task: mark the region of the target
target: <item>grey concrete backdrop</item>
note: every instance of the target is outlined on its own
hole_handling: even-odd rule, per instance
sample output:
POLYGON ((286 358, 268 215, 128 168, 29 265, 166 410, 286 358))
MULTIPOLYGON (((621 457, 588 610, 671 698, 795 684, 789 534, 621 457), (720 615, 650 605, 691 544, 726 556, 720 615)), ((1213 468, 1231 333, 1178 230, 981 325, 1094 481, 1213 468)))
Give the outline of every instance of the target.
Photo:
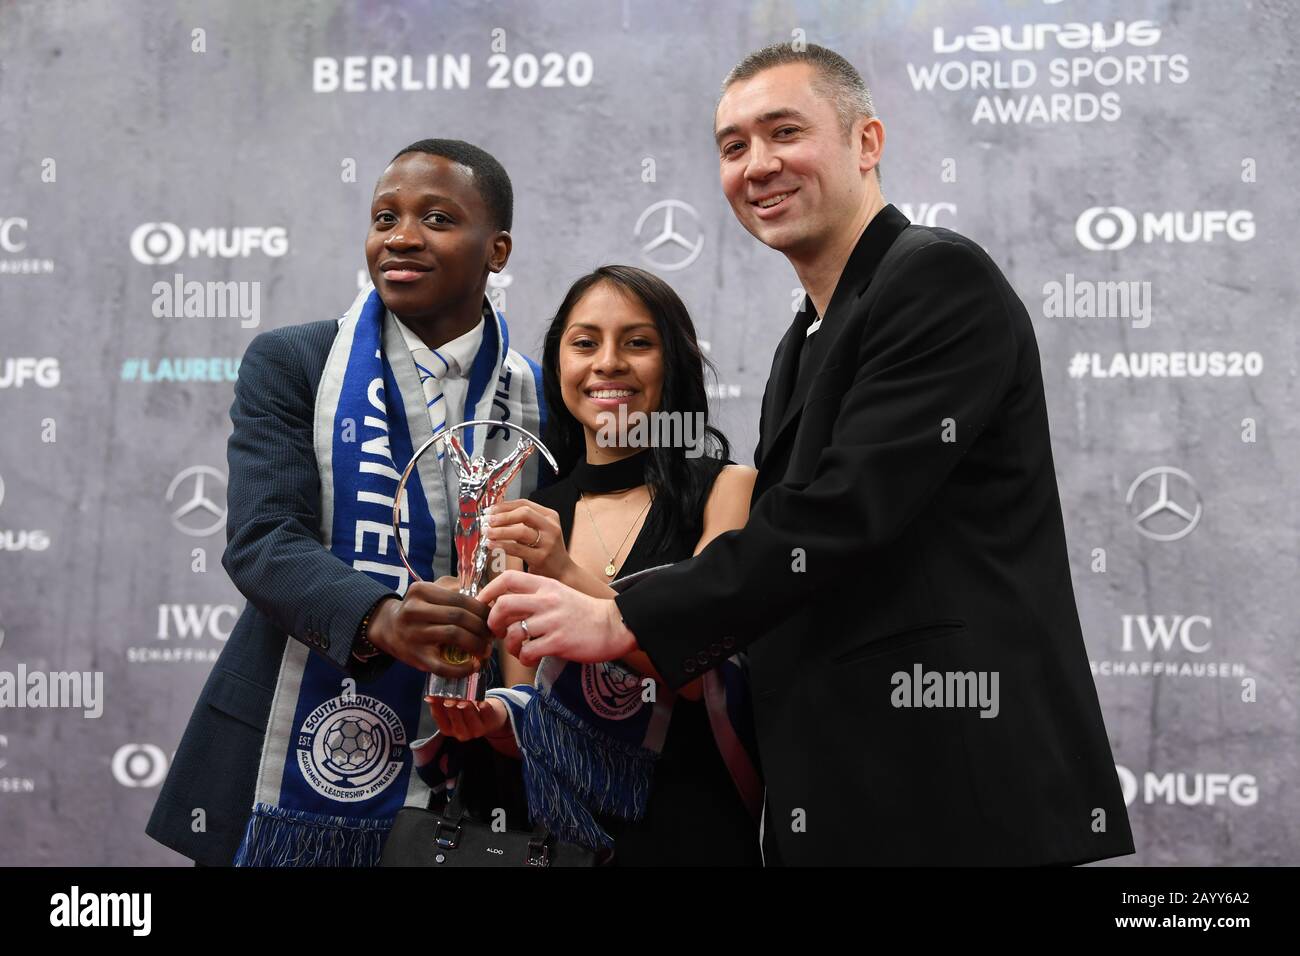
POLYGON ((804 39, 834 47, 861 68, 887 126, 884 193, 912 217, 971 235, 1000 263, 1035 317, 1081 618, 1138 845, 1137 864, 1300 864, 1297 750, 1296 261, 1293 245, 1297 17, 1292 3, 1090 2, 468 2, 0 3, 0 670, 102 672, 103 716, 68 708, 0 708, 0 864, 184 863, 142 833, 163 772, 241 599, 220 567, 228 410, 236 359, 261 329, 338 316, 356 294, 371 187, 392 153, 425 135, 469 139, 499 156, 516 185, 515 247, 502 302, 518 348, 538 355, 542 331, 571 280, 602 262, 654 267, 683 295, 719 369, 716 416, 748 461, 770 358, 799 294, 792 269, 737 225, 720 192, 710 119, 720 79, 743 53, 772 41, 804 39), (237 317, 159 317, 154 283, 184 280, 260 283, 258 326, 237 317), (1078 308, 1052 315, 1046 285, 1120 281, 1150 308, 1078 308), (1122 377, 1115 353, 1226 352, 1203 375, 1122 377), (439 89, 403 89, 402 56, 412 58, 407 85, 424 85, 430 55, 439 89), (328 90, 328 61, 364 88, 328 90), (647 253, 670 211, 677 238, 647 253), (218 510, 183 510, 199 488, 218 510), (214 256, 202 246, 208 229, 231 250, 214 256), (372 79, 394 57, 394 90, 372 79))

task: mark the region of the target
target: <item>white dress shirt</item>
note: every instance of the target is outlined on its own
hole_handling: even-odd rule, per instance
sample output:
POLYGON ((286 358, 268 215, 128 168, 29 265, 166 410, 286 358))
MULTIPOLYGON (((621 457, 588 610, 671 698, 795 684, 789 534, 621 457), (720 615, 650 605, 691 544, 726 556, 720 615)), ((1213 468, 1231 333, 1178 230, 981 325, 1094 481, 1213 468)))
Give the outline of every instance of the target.
MULTIPOLYGON (((446 421, 450 427, 467 419, 464 406, 467 394, 469 373, 483 338, 485 320, 481 318, 473 329, 435 349, 428 349, 435 355, 435 361, 441 360, 446 363, 446 372, 437 379, 427 379, 423 382, 427 401, 432 402, 440 390, 446 404, 446 421)), ((393 315, 408 347, 413 352, 429 348, 418 335, 393 315)), ((442 415, 435 416, 431 408, 431 421, 438 422, 442 420, 442 415)))

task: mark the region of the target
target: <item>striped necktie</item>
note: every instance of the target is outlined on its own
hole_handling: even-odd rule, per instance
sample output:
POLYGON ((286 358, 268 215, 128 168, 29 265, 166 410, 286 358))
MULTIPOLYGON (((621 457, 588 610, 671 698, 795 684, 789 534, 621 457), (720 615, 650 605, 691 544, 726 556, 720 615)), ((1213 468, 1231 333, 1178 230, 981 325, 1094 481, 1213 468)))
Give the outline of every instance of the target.
MULTIPOLYGON (((439 434, 448 427, 448 416, 447 401, 442 388, 442 379, 453 370, 447 359, 438 351, 424 347, 411 350, 421 382, 429 414, 433 435, 439 434)), ((445 447, 439 449, 437 457, 441 461, 445 454, 445 447)))

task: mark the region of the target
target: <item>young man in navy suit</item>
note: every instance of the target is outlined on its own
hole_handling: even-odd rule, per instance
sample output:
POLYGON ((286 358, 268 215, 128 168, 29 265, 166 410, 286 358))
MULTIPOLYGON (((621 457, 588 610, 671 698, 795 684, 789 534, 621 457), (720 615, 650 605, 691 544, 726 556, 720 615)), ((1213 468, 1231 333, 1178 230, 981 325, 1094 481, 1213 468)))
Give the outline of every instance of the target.
MULTIPOLYGON (((321 379, 340 321, 327 320, 282 328, 256 336, 243 357, 231 412, 227 536, 223 565, 248 602, 202 692, 148 823, 148 835, 203 865, 231 864, 249 821, 273 700, 288 640, 300 642, 362 688, 398 661, 427 673, 442 644, 459 644, 475 659, 451 673, 475 671, 492 646, 484 605, 457 592, 453 578, 413 583, 402 597, 390 584, 339 559, 321 542, 321 476, 313 440, 313 415, 321 379), (195 828, 195 812, 202 809, 205 825, 195 828)), ((448 425, 464 420, 469 369, 483 335, 497 336, 496 316, 485 298, 487 276, 504 268, 511 251, 512 192, 509 177, 490 154, 460 141, 424 140, 399 154, 377 184, 365 252, 374 286, 387 310, 397 317, 412 352, 426 347, 453 364, 441 381, 448 425)), ((486 369, 488 386, 494 390, 506 364, 527 376, 529 361, 501 346, 502 367, 486 369)))

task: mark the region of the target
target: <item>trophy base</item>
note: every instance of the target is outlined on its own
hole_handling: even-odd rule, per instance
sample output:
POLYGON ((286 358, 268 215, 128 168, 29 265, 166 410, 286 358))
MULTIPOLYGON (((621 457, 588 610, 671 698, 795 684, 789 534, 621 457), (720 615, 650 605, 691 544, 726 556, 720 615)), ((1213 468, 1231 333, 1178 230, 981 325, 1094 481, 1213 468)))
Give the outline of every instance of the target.
POLYGON ((425 698, 446 698, 478 701, 483 699, 483 684, 481 673, 475 673, 459 678, 448 678, 431 673, 426 677, 425 698))

